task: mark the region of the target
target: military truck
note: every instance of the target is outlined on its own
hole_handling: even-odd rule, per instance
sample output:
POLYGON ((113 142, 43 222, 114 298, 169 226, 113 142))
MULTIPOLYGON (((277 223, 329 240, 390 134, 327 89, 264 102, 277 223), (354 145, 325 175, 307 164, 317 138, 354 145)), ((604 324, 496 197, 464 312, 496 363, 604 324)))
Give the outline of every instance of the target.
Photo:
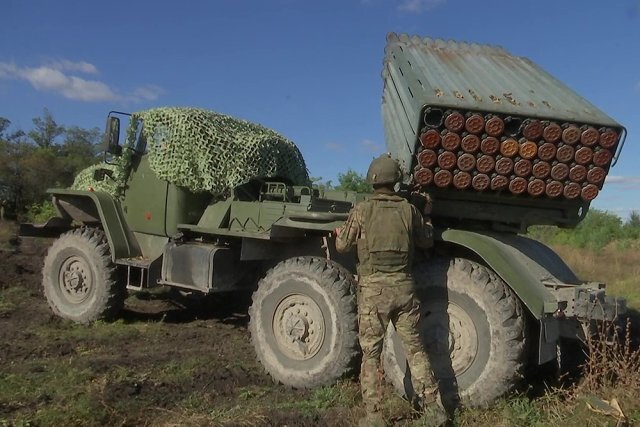
MULTIPOLYGON (((584 339, 593 321, 611 320, 624 311, 624 302, 605 295, 604 284, 581 281, 549 247, 521 235, 532 224, 546 224, 573 227, 583 218, 623 144, 624 128, 525 58, 514 57, 501 48, 389 34, 384 58, 382 112, 388 150, 399 162, 405 174, 400 192, 428 192, 433 200, 432 219, 437 237, 433 250, 415 266, 415 278, 424 313, 421 329, 427 351, 444 393, 458 393, 468 405, 487 405, 519 382, 523 368, 554 361, 564 344, 584 339)), ((310 186, 303 161, 297 150, 267 131, 267 142, 254 140, 255 134, 265 135, 263 128, 197 110, 161 109, 130 116, 126 133, 119 113, 110 112, 105 133, 105 162, 88 170, 72 189, 49 189, 58 215, 41 225, 22 225, 21 235, 57 237, 44 260, 43 291, 54 313, 80 323, 115 317, 129 292, 162 285, 185 291, 231 299, 233 290, 253 289, 249 328, 258 358, 274 380, 293 387, 314 387, 330 384, 352 371, 358 360, 355 255, 338 256, 331 232, 345 220, 351 206, 366 195, 344 192, 323 192, 310 186)), ((385 373, 400 393, 411 398, 413 391, 401 343, 390 324, 383 354, 385 373)))

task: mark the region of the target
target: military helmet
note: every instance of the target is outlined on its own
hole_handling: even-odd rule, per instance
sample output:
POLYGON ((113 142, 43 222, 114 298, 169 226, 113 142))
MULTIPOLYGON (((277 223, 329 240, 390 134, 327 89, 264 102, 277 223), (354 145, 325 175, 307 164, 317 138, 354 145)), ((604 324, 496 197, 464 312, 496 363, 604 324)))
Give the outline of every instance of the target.
POLYGON ((398 162, 392 158, 389 154, 384 154, 379 157, 374 159, 370 165, 367 174, 367 180, 371 185, 394 184, 400 181, 402 174, 398 162))

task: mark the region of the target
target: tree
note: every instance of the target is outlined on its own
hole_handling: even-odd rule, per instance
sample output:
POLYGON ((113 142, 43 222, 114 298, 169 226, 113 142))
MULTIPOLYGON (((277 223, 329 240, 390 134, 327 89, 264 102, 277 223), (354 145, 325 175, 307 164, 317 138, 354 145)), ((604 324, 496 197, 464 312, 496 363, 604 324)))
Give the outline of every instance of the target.
POLYGON ((79 171, 95 163, 100 159, 97 156, 101 136, 99 128, 86 129, 75 126, 66 128, 64 141, 60 147, 59 154, 61 162, 61 174, 60 181, 67 185, 73 182, 73 179, 79 171))
POLYGON ((626 224, 627 225, 632 228, 639 228, 640 230, 640 212, 634 210, 634 211, 631 212, 626 224))
POLYGON ((612 213, 592 208, 591 208, 582 222, 578 225, 573 233, 573 240, 579 247, 588 247, 594 249, 599 249, 605 246, 612 241, 623 237, 622 226, 622 221, 620 217, 612 213))
POLYGON ((632 239, 636 239, 640 238, 640 213, 634 210, 630 213, 629 217, 625 223, 623 229, 625 236, 632 239))
POLYGON ((355 191, 361 193, 371 193, 373 190, 372 186, 366 180, 364 176, 351 169, 350 168, 347 172, 338 174, 339 185, 335 187, 337 190, 350 191, 355 191))
POLYGON ((322 177, 310 177, 310 180, 314 188, 317 188, 322 191, 327 190, 332 190, 335 188, 334 187, 331 180, 325 181, 324 182, 322 177))
POLYGON ((28 132, 29 137, 41 148, 49 148, 53 146, 55 139, 64 134, 65 130, 64 126, 58 125, 55 121, 52 115, 48 109, 44 108, 43 113, 43 117, 36 117, 32 119, 35 129, 28 132))
POLYGON ((33 122, 35 127, 26 134, 21 130, 8 132, 11 123, 9 119, 0 117, 0 199, 7 200, 9 207, 19 216, 30 206, 37 205, 48 199, 45 189, 53 187, 67 187, 71 185, 76 174, 88 166, 96 163, 99 159, 96 155, 101 132, 96 128, 84 129, 77 126, 65 127, 57 124, 49 110, 45 108, 43 117, 34 118, 33 122), (61 143, 57 142, 63 135, 64 139, 61 143))
POLYGON ((11 122, 10 120, 3 117, 0 117, 0 140, 2 140, 5 138, 4 134, 5 132, 8 128, 11 122))

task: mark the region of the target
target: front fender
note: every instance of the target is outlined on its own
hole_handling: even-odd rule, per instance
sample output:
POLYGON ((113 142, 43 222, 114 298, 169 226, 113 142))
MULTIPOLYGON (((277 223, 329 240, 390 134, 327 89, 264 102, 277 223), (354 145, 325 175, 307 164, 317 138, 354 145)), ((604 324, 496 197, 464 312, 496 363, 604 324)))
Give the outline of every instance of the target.
POLYGON ((47 192, 53 196, 53 203, 61 218, 66 217, 84 224, 93 224, 100 223, 106 234, 111 251, 112 260, 141 256, 141 250, 133 234, 128 228, 118 201, 106 192, 96 191, 88 191, 65 189, 52 189, 47 192))
POLYGON ((534 240, 514 234, 470 231, 453 229, 447 229, 439 232, 438 240, 465 247, 480 256, 488 266, 506 282, 536 319, 541 319, 547 314, 554 313, 558 308, 558 300, 545 285, 554 283, 575 284, 580 284, 579 280, 559 256, 548 247, 534 240))

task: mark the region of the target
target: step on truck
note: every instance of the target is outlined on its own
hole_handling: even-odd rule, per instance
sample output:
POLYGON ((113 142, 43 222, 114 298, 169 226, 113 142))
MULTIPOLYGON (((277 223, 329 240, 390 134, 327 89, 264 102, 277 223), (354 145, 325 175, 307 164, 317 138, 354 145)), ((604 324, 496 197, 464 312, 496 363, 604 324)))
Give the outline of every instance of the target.
MULTIPOLYGON (((575 226, 583 219, 621 150, 626 129, 526 58, 517 57, 498 47, 389 34, 383 61, 382 115, 387 149, 405 172, 401 192, 428 192, 433 200, 434 249, 415 266, 415 277, 424 316, 419 328, 443 394, 458 394, 467 405, 487 405, 516 385, 525 367, 552 363, 567 348, 586 339, 594 322, 611 321, 625 311, 624 301, 606 295, 604 283, 581 281, 552 249, 523 235, 529 225, 575 226)), ((368 195, 335 191, 321 191, 311 186, 302 156, 292 142, 261 126, 199 109, 163 108, 128 115, 110 112, 105 133, 105 161, 80 173, 71 189, 49 189, 57 215, 41 225, 22 224, 22 237, 55 237, 43 266, 43 291, 54 314, 81 323, 116 317, 128 293, 162 285, 193 293, 231 299, 239 289, 253 289, 249 328, 258 359, 274 380, 290 386, 307 388, 331 384, 353 371, 358 360, 355 254, 337 255, 331 232, 345 220, 352 205, 368 195)), ((384 373, 401 395, 411 398, 413 391, 401 342, 390 324, 383 352, 384 373)))

